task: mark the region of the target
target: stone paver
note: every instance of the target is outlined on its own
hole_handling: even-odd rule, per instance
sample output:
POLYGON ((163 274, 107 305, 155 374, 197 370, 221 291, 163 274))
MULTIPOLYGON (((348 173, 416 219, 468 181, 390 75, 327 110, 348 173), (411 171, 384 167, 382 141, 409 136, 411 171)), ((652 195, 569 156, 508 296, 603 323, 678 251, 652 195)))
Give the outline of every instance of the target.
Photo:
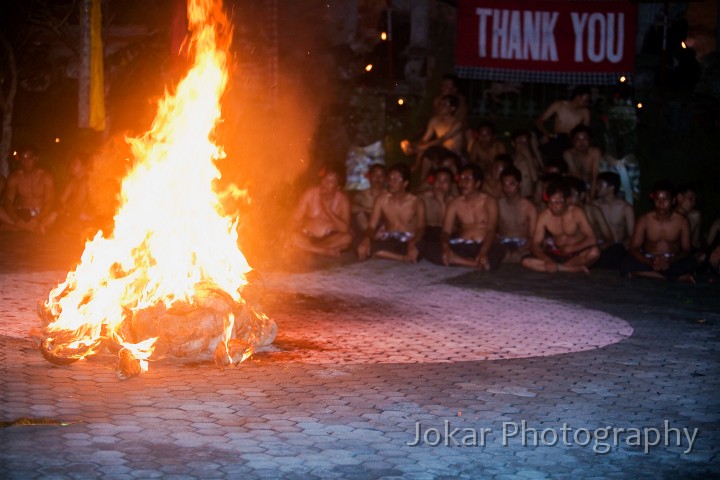
POLYGON ((65 421, 67 425, 14 426, 0 429, 0 478, 592 478, 707 478, 720 475, 720 410, 717 399, 720 340, 718 288, 628 281, 600 271, 588 277, 543 276, 508 266, 492 274, 377 262, 295 274, 267 274, 266 310, 279 322, 278 344, 235 368, 219 368, 207 361, 159 361, 140 377, 121 382, 114 373, 115 356, 106 354, 62 368, 48 364, 23 333, 32 322, 35 302, 48 292, 60 271, 43 272, 36 268, 5 268, 0 275, 3 299, 0 344, 0 422, 29 416, 65 421), (691 451, 684 429, 697 432, 691 451), (500 354, 481 355, 492 344, 500 354), (411 444, 420 428, 421 444, 411 444))

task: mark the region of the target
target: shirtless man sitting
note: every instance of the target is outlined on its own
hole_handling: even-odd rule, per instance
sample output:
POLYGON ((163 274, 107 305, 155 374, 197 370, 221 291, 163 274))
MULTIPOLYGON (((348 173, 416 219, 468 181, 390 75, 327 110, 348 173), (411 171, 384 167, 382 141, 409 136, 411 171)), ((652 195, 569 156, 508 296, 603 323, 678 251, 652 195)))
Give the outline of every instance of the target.
POLYGON ((325 256, 337 257, 351 245, 352 238, 349 232, 350 226, 350 203, 348 197, 341 189, 344 183, 345 176, 340 166, 330 165, 320 170, 320 185, 309 188, 302 196, 292 218, 295 230, 290 239, 292 245, 300 250, 325 256))
POLYGON ((487 172, 484 172, 484 180, 482 188, 482 192, 491 196, 497 200, 502 197, 502 189, 501 176, 503 171, 507 168, 513 166, 513 161, 511 156, 507 154, 498 154, 494 159, 490 167, 487 172))
POLYGON ((394 164, 388 171, 388 191, 381 194, 375 202, 366 233, 357 250, 359 260, 363 261, 371 256, 376 257, 414 263, 418 260, 420 251, 417 244, 422 239, 425 227, 425 212, 422 200, 407 191, 410 181, 411 170, 404 164, 394 164), (377 232, 382 219, 385 227, 385 231, 377 232))
POLYGON ((369 224, 369 220, 375 200, 386 191, 385 186, 387 173, 385 165, 380 164, 374 164, 369 167, 367 174, 370 186, 370 188, 356 192, 352 199, 351 207, 352 221, 353 233, 363 235, 369 224))
POLYGON ((614 269, 618 268, 626 252, 626 247, 620 243, 617 243, 611 228, 607 221, 603 212, 598 206, 587 201, 586 185, 584 181, 576 177, 571 176, 564 179, 569 183, 571 190, 570 204, 581 207, 585 213, 597 239, 597 245, 600 250, 601 254, 598 260, 593 264, 593 268, 610 268, 614 269))
POLYGON ((451 192, 454 185, 454 174, 449 168, 441 167, 432 172, 428 179, 431 189, 423 192, 419 195, 424 204, 425 209, 426 227, 424 239, 427 242, 439 242, 444 219, 448 204, 456 196, 451 192))
POLYGON ((497 200, 481 191, 483 174, 479 165, 469 164, 460 169, 459 182, 460 196, 450 202, 444 219, 440 252, 428 250, 428 259, 434 263, 465 266, 489 270, 497 268, 505 255, 504 247, 495 241, 497 227, 498 213, 497 200), (457 223, 459 227, 456 237, 452 238, 457 223))
POLYGON ((420 170, 420 178, 425 178, 430 170, 430 166, 423 154, 426 149, 435 146, 441 146, 462 157, 465 144, 463 126, 462 122, 456 117, 455 113, 459 106, 459 101, 457 97, 452 95, 446 95, 442 97, 440 112, 429 119, 423 138, 415 145, 406 140, 401 141, 401 146, 405 155, 417 154, 416 160, 411 170, 420 170))
POLYGON ((543 167, 541 156, 536 144, 537 140, 534 134, 527 130, 520 129, 513 132, 511 139, 513 165, 521 172, 520 195, 523 197, 532 197, 541 172, 543 167))
POLYGON ((702 248, 701 239, 701 228, 702 220, 701 213, 696 209, 697 193, 696 188, 690 184, 684 184, 679 186, 676 192, 676 203, 675 210, 686 217, 689 221, 691 234, 691 245, 694 251, 698 251, 702 248))
POLYGON ((597 190, 595 204, 601 209, 613 234, 614 241, 628 247, 635 223, 635 216, 633 208, 630 204, 623 199, 617 196, 621 182, 620 177, 617 173, 611 172, 601 172, 597 178, 597 190))
POLYGON ((7 180, 0 207, 0 221, 10 229, 22 230, 44 234, 57 218, 57 213, 53 210, 55 191, 55 186, 52 176, 46 171, 38 166, 39 157, 37 151, 33 148, 26 148, 19 152, 20 168, 10 174, 7 180))
POLYGON ((520 194, 521 174, 520 170, 513 166, 511 166, 502 171, 501 178, 503 195, 498 201, 498 228, 497 233, 499 241, 507 250, 504 262, 519 263, 527 251, 528 243, 533 234, 537 218, 537 211, 534 205, 520 194))
POLYGON ((590 128, 584 125, 579 125, 572 130, 571 135, 571 148, 567 149, 563 154, 563 158, 568 165, 570 175, 580 178, 589 186, 589 198, 595 198, 597 176, 602 155, 599 148, 591 146, 591 132, 590 128))
POLYGON ((621 273, 629 277, 641 277, 685 281, 694 283, 694 273, 697 267, 697 262, 691 254, 690 227, 687 218, 674 210, 674 188, 670 182, 662 181, 655 184, 651 194, 654 205, 654 210, 641 216, 636 223, 630 243, 629 254, 622 260, 621 273))
POLYGON ((588 107, 590 96, 590 89, 585 86, 578 86, 574 90, 569 100, 561 100, 553 102, 541 115, 534 124, 542 134, 541 141, 541 150, 546 158, 559 157, 570 145, 570 132, 578 125, 590 126, 590 111, 588 107), (553 119, 553 131, 548 131, 545 126, 546 121, 553 119))
POLYGON ((452 95, 458 98, 458 107, 454 114, 457 119, 460 120, 463 125, 467 124, 468 111, 467 100, 459 91, 459 80, 457 76, 453 74, 445 74, 442 79, 440 85, 440 94, 433 99, 433 114, 436 115, 441 112, 443 99, 446 95, 452 95))
POLYGON ((498 155, 508 153, 504 143, 496 137, 496 131, 495 126, 492 122, 484 121, 479 124, 474 137, 468 145, 468 157, 470 162, 480 165, 485 175, 489 174, 494 160, 498 155))
POLYGON ((521 263, 524 267, 535 271, 552 273, 559 272, 589 273, 589 267, 600 257, 600 251, 596 246, 597 240, 584 212, 580 207, 568 204, 571 193, 570 187, 566 181, 550 183, 546 191, 546 198, 547 208, 539 214, 538 219, 530 246, 531 256, 525 257, 521 263))

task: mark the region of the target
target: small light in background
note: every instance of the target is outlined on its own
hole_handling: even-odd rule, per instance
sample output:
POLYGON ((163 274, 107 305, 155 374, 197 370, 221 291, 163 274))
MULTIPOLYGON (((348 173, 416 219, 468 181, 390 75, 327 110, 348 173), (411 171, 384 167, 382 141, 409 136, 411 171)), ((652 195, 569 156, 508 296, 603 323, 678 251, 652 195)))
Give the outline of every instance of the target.
POLYGON ((402 98, 398 98, 397 102, 399 106, 400 105, 404 105, 404 99, 402 98))
POLYGON ((687 43, 686 45, 685 41, 682 41, 681 43, 681 47, 684 49, 688 48, 687 47, 687 43))
POLYGON ((643 104, 640 102, 637 103, 637 108, 640 109, 644 108, 643 107, 643 104))
POLYGON ((365 68, 366 71, 369 72, 372 70, 373 66, 372 64, 368 64, 365 68))
POLYGON ((17 151, 13 151, 12 155, 15 156, 19 155, 18 154, 18 153, 17 151))
POLYGON ((55 143, 60 143, 60 138, 58 137, 55 138, 55 143))
POLYGON ((624 83, 627 80, 625 76, 621 76, 619 79, 620 83, 624 83))
POLYGON ((385 32, 381 32, 380 37, 382 41, 386 41, 387 39, 387 33, 385 32))

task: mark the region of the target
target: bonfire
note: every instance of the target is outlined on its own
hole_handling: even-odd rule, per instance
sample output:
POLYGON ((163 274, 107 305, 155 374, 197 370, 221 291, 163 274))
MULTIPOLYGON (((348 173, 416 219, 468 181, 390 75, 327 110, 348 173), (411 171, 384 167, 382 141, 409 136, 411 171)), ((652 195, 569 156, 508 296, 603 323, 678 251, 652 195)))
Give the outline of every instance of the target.
POLYGON ((224 211, 220 195, 214 187, 221 176, 215 162, 225 154, 214 142, 214 130, 221 118, 221 97, 226 87, 231 30, 219 0, 188 0, 189 35, 185 45, 191 60, 188 72, 173 93, 167 93, 159 103, 156 117, 150 130, 139 138, 127 138, 134 157, 134 166, 123 180, 120 201, 111 233, 98 232, 85 246, 80 262, 37 308, 43 326, 35 335, 45 358, 56 364, 68 364, 108 349, 119 354, 119 376, 126 379, 148 369, 148 361, 165 357, 213 357, 216 363, 223 365, 237 364, 248 358, 257 348, 273 342, 277 325, 258 310, 258 304, 248 301, 248 276, 253 272, 238 245, 237 217, 224 211))

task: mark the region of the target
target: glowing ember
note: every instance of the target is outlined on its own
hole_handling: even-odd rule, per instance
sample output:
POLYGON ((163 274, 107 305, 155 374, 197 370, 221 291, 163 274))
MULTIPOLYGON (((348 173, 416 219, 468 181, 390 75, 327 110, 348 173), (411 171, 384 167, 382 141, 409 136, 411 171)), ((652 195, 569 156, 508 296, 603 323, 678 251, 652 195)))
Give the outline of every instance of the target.
POLYGON ((209 353, 222 365, 237 364, 252 354, 255 348, 269 344, 275 338, 276 324, 252 308, 242 296, 250 268, 237 243, 237 219, 225 214, 212 184, 221 176, 214 162, 224 154, 212 141, 214 128, 221 116, 220 99, 227 82, 227 54, 231 32, 218 0, 188 0, 188 19, 192 37, 187 45, 194 58, 191 68, 173 96, 169 92, 161 102, 151 130, 140 138, 128 139, 137 163, 123 182, 121 204, 116 214, 114 231, 107 238, 101 231, 87 243, 79 265, 51 293, 39 312, 45 324, 40 336, 43 355, 54 363, 69 363, 97 352, 105 345, 119 351, 121 375, 130 377, 147 368, 147 360, 165 355, 182 356, 209 353))

